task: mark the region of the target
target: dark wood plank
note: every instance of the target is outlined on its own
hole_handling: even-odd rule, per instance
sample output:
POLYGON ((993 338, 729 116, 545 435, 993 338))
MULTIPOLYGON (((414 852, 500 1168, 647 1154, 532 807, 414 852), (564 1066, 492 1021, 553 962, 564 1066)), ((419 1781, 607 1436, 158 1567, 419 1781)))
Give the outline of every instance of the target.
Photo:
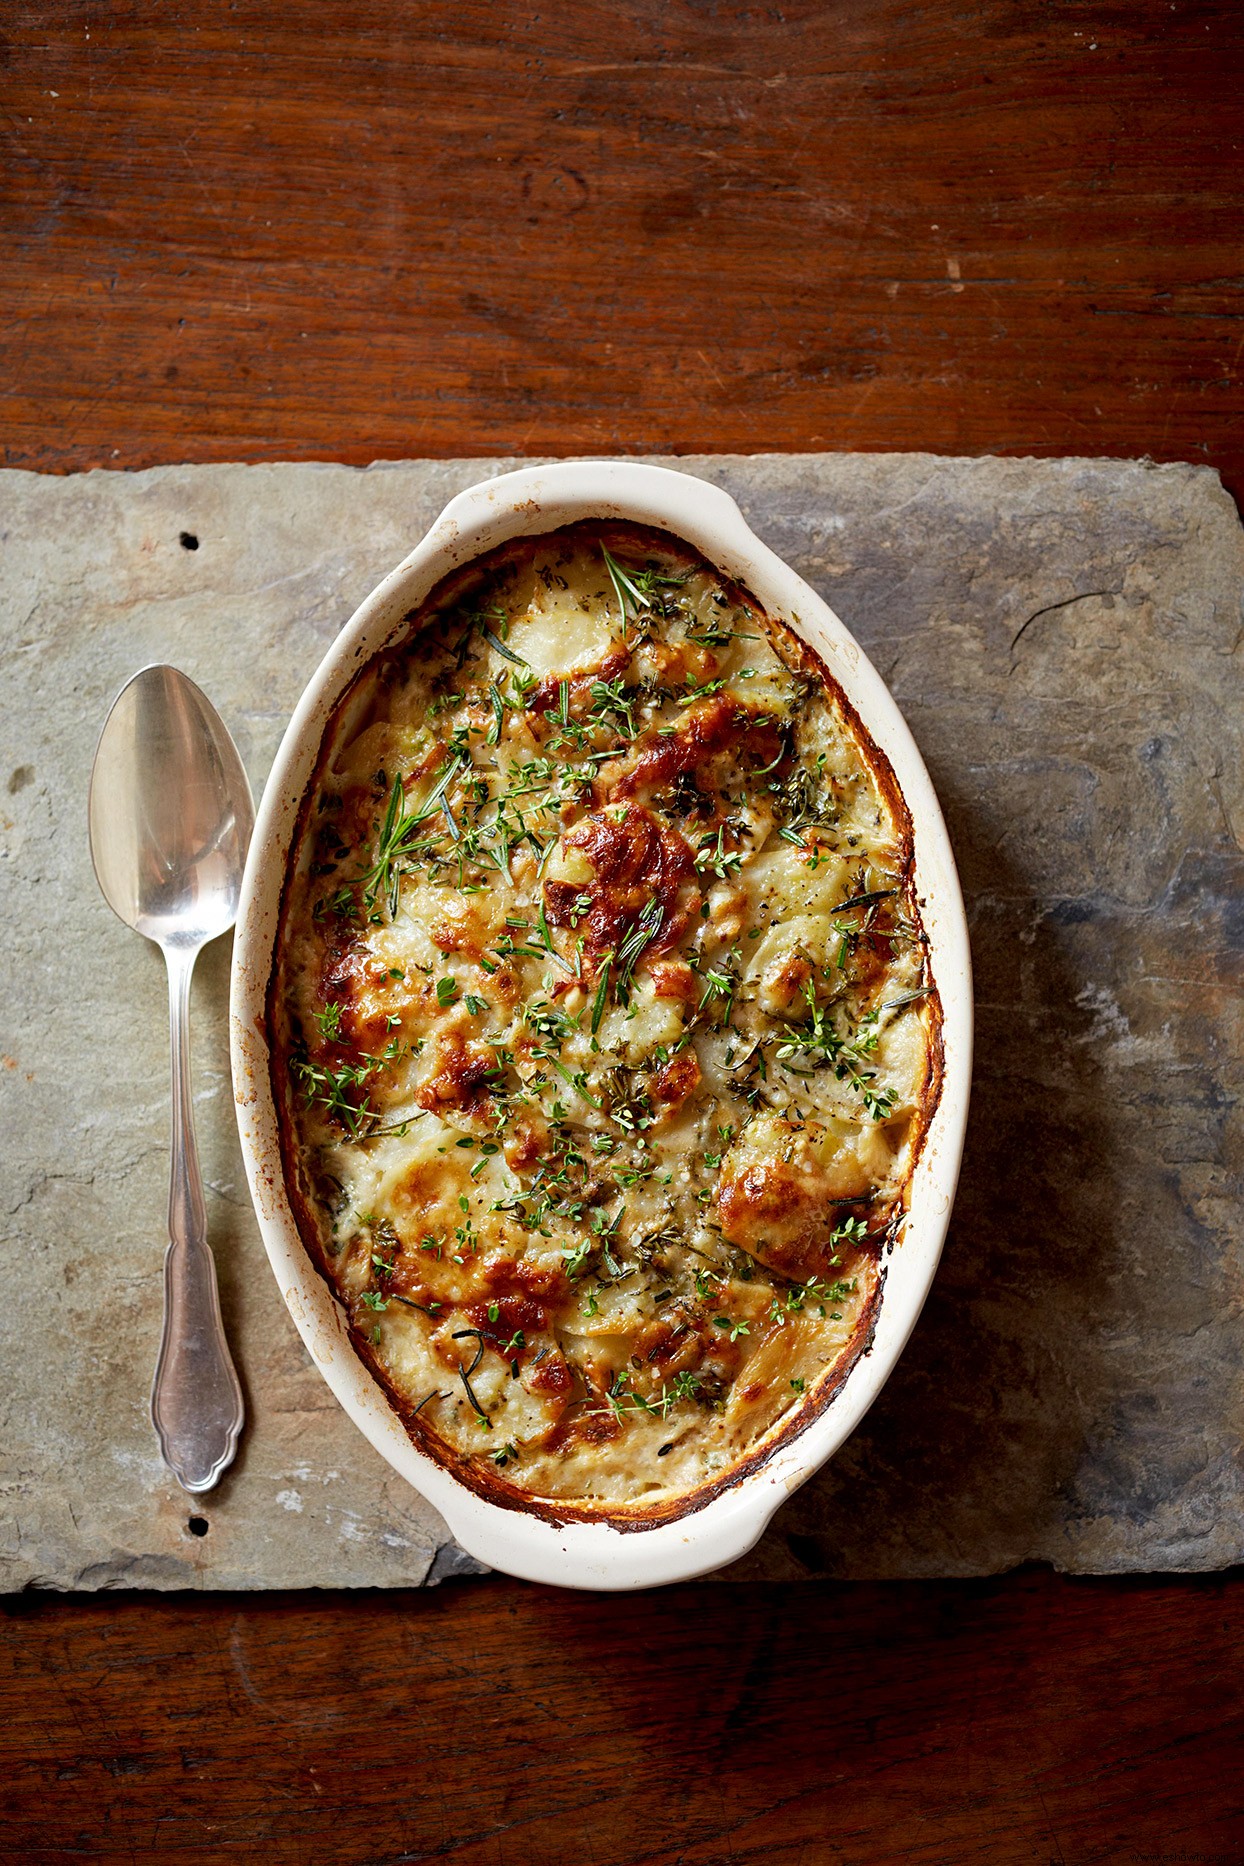
POLYGON ((993 1584, 680 1587, 641 1599, 585 1597, 500 1581, 449 1586, 428 1596, 356 1596, 327 1611, 316 1598, 43 1602, 0 1623, 0 1817, 7 1857, 230 1860, 453 1861, 456 1866, 675 1866, 813 1866, 837 1861, 996 1866, 1033 1862, 1237 1860, 1244 1827, 1239 1680, 1244 1671, 1244 1576, 1173 1585, 1069 1581, 1034 1573, 993 1584))
POLYGON ((33 0, 8 12, 1 428, 8 464, 57 469, 176 460, 826 448, 1133 454, 1207 461, 1244 487, 1244 288, 1239 247, 1244 174, 1238 138, 1244 11, 1221 0, 1095 6, 986 0, 960 7, 885 0, 775 7, 645 0, 558 8, 387 0, 89 5, 33 0))

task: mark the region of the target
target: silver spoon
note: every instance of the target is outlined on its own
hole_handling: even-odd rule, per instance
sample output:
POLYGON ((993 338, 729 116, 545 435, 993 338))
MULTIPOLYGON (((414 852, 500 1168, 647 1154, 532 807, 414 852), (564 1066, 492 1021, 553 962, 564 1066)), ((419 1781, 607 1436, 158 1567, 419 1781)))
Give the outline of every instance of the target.
POLYGON ((253 825, 253 805, 247 777, 227 729, 201 690, 176 668, 156 664, 137 673, 116 699, 101 733, 89 785, 90 850, 101 892, 122 921, 162 947, 168 968, 172 1051, 172 1159, 168 1245, 164 1266, 164 1326, 151 1400, 152 1416, 165 1461, 184 1489, 195 1494, 211 1489, 234 1456, 245 1413, 241 1389, 224 1334, 213 1258, 206 1237, 206 1216, 195 1140, 189 1058, 188 1012, 192 970, 200 947, 231 928, 236 916, 245 857, 253 825))

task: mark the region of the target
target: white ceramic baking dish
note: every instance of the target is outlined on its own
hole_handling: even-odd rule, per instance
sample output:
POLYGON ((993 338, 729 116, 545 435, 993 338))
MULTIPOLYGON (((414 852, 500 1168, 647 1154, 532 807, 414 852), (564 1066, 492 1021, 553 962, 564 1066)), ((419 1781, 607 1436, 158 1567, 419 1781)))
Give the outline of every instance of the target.
POLYGON ((248 861, 234 948, 231 1008, 232 1063, 243 1154, 264 1241, 289 1311, 326 1382, 362 1432, 398 1472, 439 1509, 460 1546, 484 1563, 521 1577, 580 1588, 627 1589, 685 1580, 739 1558, 757 1541, 777 1507, 838 1449, 878 1394, 908 1339, 933 1278, 946 1230, 960 1162, 969 1095, 972 1036, 970 955, 962 898, 942 814, 916 745, 889 692, 848 631, 812 589, 755 536, 726 492, 689 474, 629 461, 575 461, 517 471, 482 483, 456 496, 412 553, 364 601, 313 676, 287 729, 263 795, 248 861), (686 540, 807 640, 822 657, 893 767, 913 823, 917 888, 943 1011, 944 1076, 940 1099, 913 1176, 905 1233, 888 1260, 883 1300, 873 1342, 829 1404, 755 1467, 692 1512, 674 1521, 623 1529, 605 1521, 556 1521, 479 1496, 417 1448, 349 1340, 344 1313, 304 1249, 284 1186, 265 1030, 265 1005, 290 839, 332 710, 360 666, 403 634, 404 619, 450 571, 509 540, 591 517, 613 517, 655 525, 686 540))

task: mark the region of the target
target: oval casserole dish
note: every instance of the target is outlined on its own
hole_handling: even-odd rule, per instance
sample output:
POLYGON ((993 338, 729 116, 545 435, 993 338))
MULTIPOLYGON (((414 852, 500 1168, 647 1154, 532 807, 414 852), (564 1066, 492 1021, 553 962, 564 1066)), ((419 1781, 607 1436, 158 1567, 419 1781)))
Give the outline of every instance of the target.
POLYGON ((690 475, 636 462, 568 462, 501 476, 458 495, 417 548, 362 604, 311 681, 284 737, 258 813, 235 940, 231 1017, 233 1069, 243 1153, 266 1248, 287 1305, 320 1371, 353 1420, 387 1460, 441 1511, 458 1543, 481 1562, 529 1579, 588 1588, 616 1589, 670 1583, 722 1566, 751 1548, 780 1502, 837 1449, 879 1392, 914 1325, 936 1268, 953 1199, 967 1114, 971 1050, 970 958, 961 896, 940 808, 914 742, 889 693, 848 632, 816 594, 752 534, 728 494, 690 475), (304 794, 314 777, 334 710, 361 668, 405 636, 408 617, 444 578, 504 543, 589 519, 620 519, 654 527, 684 540, 816 652, 890 766, 912 822, 914 883, 941 1008, 942 1077, 940 1097, 908 1188, 908 1211, 899 1242, 885 1260, 884 1293, 871 1345, 825 1404, 806 1408, 761 1458, 749 1458, 705 1495, 690 1492, 686 1514, 655 1520, 559 1519, 555 1504, 468 1487, 412 1440, 384 1391, 352 1346, 343 1310, 303 1245, 285 1183, 265 1017, 287 864, 304 794))

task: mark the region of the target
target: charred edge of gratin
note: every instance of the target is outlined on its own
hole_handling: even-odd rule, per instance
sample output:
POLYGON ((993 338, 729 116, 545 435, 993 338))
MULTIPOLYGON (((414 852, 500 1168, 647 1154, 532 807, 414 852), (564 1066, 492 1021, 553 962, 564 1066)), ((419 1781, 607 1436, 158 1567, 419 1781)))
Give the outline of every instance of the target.
POLYGON ((771 1428, 723 1471, 674 1497, 649 1503, 586 1502, 542 1496, 509 1483, 424 1428, 422 1419, 392 1390, 365 1337, 350 1324, 351 1340, 410 1436, 469 1489, 487 1501, 558 1524, 603 1521, 622 1533, 657 1527, 695 1514, 764 1464, 779 1449, 797 1437, 835 1399, 859 1360, 870 1351, 879 1318, 887 1266, 879 1257, 875 1283, 844 1350, 829 1376, 779 1423, 771 1428))
MULTIPOLYGON (((887 755, 876 743, 860 715, 815 649, 794 632, 791 624, 777 624, 779 642, 788 638, 797 646, 801 667, 812 674, 831 694, 850 725, 861 754, 872 773, 900 829, 901 871, 901 897, 908 910, 923 954, 923 971, 928 984, 925 1005, 927 1038, 926 1077, 915 1120, 908 1171, 897 1196, 905 1208, 909 1201, 911 1184, 940 1101, 944 1079, 944 1023, 941 998, 930 957, 928 937, 915 887, 915 836, 910 811, 887 755)), ((887 1248, 892 1248, 897 1236, 887 1238, 887 1248)))

